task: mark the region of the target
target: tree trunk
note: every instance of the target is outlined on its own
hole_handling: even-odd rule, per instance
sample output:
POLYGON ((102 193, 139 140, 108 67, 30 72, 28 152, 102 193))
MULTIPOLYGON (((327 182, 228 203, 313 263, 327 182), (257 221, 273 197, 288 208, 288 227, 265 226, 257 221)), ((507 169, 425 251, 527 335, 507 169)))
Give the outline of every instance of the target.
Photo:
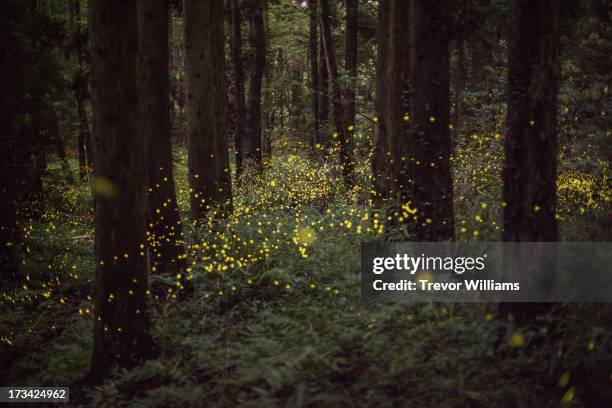
POLYGON ((63 175, 68 183, 73 183, 74 180, 70 166, 66 156, 66 151, 63 137, 60 129, 59 122, 56 110, 51 106, 46 114, 45 112, 46 122, 43 126, 43 130, 49 134, 49 140, 55 148, 60 164, 63 175))
POLYGON ((95 261, 96 269, 95 288, 94 344, 89 379, 99 383, 114 365, 129 367, 155 354, 155 348, 150 336, 147 303, 148 282, 145 252, 145 178, 146 140, 139 126, 138 74, 137 6, 135 0, 91 0, 89 4, 89 17, 91 57, 91 82, 94 125, 96 132, 96 150, 99 155, 95 163, 95 175, 92 184, 96 196, 95 221, 95 261))
POLYGON ((309 0, 309 51, 311 95, 311 104, 313 119, 312 127, 311 146, 314 149, 316 145, 320 143, 319 90, 319 61, 318 46, 319 36, 317 26, 317 9, 316 0, 309 0))
POLYGON ((327 131, 329 127, 329 79, 323 44, 322 32, 319 29, 319 61, 318 65, 319 73, 319 88, 318 92, 319 102, 319 113, 320 129, 327 131))
POLYGON ((236 165, 236 175, 238 179, 242 171, 242 162, 243 154, 241 146, 241 142, 245 137, 245 110, 246 112, 245 103, 244 74, 243 69, 241 51, 242 46, 241 27, 239 0, 231 0, 231 54, 233 70, 234 118, 235 136, 234 134, 236 165))
POLYGON ((456 147, 458 142, 459 130, 462 118, 463 103, 467 71, 465 53, 465 40, 462 34, 460 34, 457 39, 457 51, 458 55, 457 62, 457 77, 455 83, 455 97, 453 127, 453 146, 452 151, 454 155, 456 152, 456 147))
POLYGON ((191 190, 191 214, 194 219, 202 218, 208 211, 220 206, 224 207, 223 212, 231 211, 231 181, 229 167, 229 155, 226 138, 227 128, 227 96, 224 73, 224 2, 213 0, 200 1, 196 0, 184 0, 185 49, 187 104, 186 113, 188 129, 188 167, 191 190))
POLYGON ((263 17, 264 7, 264 0, 250 0, 250 41, 252 48, 252 63, 247 104, 248 103, 245 137, 241 144, 244 156, 242 161, 243 165, 250 162, 258 168, 261 166, 262 157, 261 138, 261 107, 262 85, 265 63, 265 30, 263 17))
POLYGON ((147 209, 147 223, 149 227, 148 244, 152 272, 169 274, 173 277, 184 272, 186 263, 180 215, 177 203, 173 173, 172 146, 170 132, 169 81, 169 6, 168 0, 138 0, 139 51, 140 59, 139 71, 141 106, 141 124, 147 148, 146 163, 147 209))
MULTIPOLYGON (((511 16, 511 33, 508 60, 508 105, 507 116, 508 130, 505 141, 505 158, 503 174, 504 228, 502 240, 512 242, 553 242, 558 240, 558 227, 556 219, 557 133, 557 98, 560 74, 559 49, 559 19, 560 11, 559 0, 545 0, 533 3, 525 0, 512 1, 511 16)), ((519 324, 523 324, 537 310, 537 305, 501 303, 500 314, 512 313, 519 324)))
POLYGON ((328 73, 332 88, 332 100, 334 123, 337 135, 340 145, 340 159, 344 181, 350 189, 354 184, 353 175, 352 144, 349 139, 345 122, 345 113, 343 108, 342 93, 339 81, 337 64, 334 46, 332 41, 331 24, 331 18, 328 0, 319 0, 318 4, 319 6, 320 24, 323 42, 323 47, 325 54, 325 60, 328 73))
POLYGON ((348 127, 347 129, 349 137, 352 138, 354 133, 355 117, 355 93, 357 74, 357 57, 358 35, 358 0, 345 0, 346 8, 346 27, 345 50, 345 68, 348 79, 345 91, 345 104, 346 118, 345 122, 348 127))
MULTIPOLYGON (((379 5, 377 36, 376 98, 375 102, 376 114, 376 122, 373 141, 372 170, 374 187, 373 198, 374 203, 382 205, 397 201, 404 205, 407 200, 406 192, 410 184, 411 172, 407 165, 407 115, 406 90, 408 82, 409 56, 409 3, 401 0, 382 0, 379 5)), ((410 214, 401 214, 405 219, 410 214)))
POLYGON ((70 49, 71 61, 76 68, 76 72, 73 79, 73 87, 75 95, 75 101, 79 118, 79 127, 77 139, 79 158, 79 173, 82 180, 87 178, 93 167, 94 148, 93 143, 93 139, 84 103, 87 95, 88 80, 84 72, 82 53, 82 43, 83 39, 80 30, 80 5, 79 0, 68 0, 69 14, 69 26, 72 37, 72 43, 70 49))
POLYGON ((414 161, 412 161, 414 183, 411 188, 413 204, 417 210, 417 218, 414 224, 414 233, 416 241, 445 241, 454 239, 453 187, 450 166, 451 142, 449 125, 450 121, 449 82, 449 32, 447 16, 450 4, 444 0, 431 1, 419 0, 411 0, 410 18, 411 40, 410 75, 411 92, 410 103, 411 112, 410 149, 414 161))

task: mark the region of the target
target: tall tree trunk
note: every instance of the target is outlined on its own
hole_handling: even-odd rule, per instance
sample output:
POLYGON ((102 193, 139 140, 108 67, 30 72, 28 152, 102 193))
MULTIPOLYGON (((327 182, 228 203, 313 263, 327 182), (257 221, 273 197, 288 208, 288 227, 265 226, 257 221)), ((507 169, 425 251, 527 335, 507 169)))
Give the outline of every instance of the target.
POLYGON ((331 26, 331 15, 328 0, 319 0, 318 4, 319 8, 320 24, 323 42, 323 48, 325 52, 325 60, 328 73, 332 88, 332 100, 334 123, 337 135, 340 145, 340 159, 344 181, 349 188, 354 185, 353 174, 352 146, 345 122, 345 113, 343 108, 342 93, 339 81, 338 70, 335 51, 332 39, 331 26))
POLYGON ((233 82, 235 135, 234 135, 236 159, 236 175, 238 179, 241 175, 243 154, 241 145, 241 141, 245 138, 245 127, 246 113, 245 100, 244 77, 241 52, 242 44, 239 0, 231 0, 231 51, 233 70, 233 82))
POLYGON ((318 92, 319 102, 319 114, 320 128, 327 131, 329 126, 329 78, 323 44, 323 38, 321 30, 319 30, 319 62, 318 66, 319 72, 319 88, 318 92))
POLYGON ((445 241, 454 239, 453 187, 450 166, 451 142, 449 125, 450 121, 449 82, 449 23, 447 19, 450 4, 445 0, 428 1, 422 0, 411 0, 410 18, 411 40, 410 75, 411 92, 410 103, 411 113, 410 148, 413 158, 413 172, 412 201, 418 212, 414 228, 415 239, 419 241, 445 241))
POLYGON ((79 158, 79 172, 81 180, 87 178, 93 167, 94 155, 93 137, 90 129, 89 122, 84 104, 87 97, 88 80, 84 72, 82 53, 82 44, 83 38, 80 28, 80 5, 79 0, 68 0, 69 14, 69 27, 71 31, 72 39, 72 44, 70 48, 71 60, 76 69, 75 75, 73 79, 73 87, 75 95, 75 101, 79 118, 79 126, 77 139, 79 158))
MULTIPOLYGON (((407 116, 406 90, 409 78, 409 27, 409 3, 402 0, 380 0, 377 32, 376 101, 376 122, 373 141, 372 172, 374 185, 373 202, 379 205, 389 204, 389 201, 400 201, 404 205, 408 199, 406 194, 410 184, 411 172, 407 165, 407 116)), ((411 214, 402 214, 403 219, 411 214)))
POLYGON ((95 246, 96 284, 93 352, 89 379, 100 382, 114 364, 128 368, 143 359, 154 356, 155 348, 149 333, 150 324, 147 309, 148 280, 145 253, 145 178, 146 140, 138 124, 139 99, 137 90, 138 76, 137 1, 133 0, 91 0, 89 4, 89 20, 91 48, 92 101, 98 158, 95 163, 95 176, 92 183, 93 189, 97 195, 95 213, 95 246))
POLYGON ((231 181, 229 167, 229 155, 226 138, 227 128, 227 96, 224 73, 224 2, 213 0, 184 0, 185 55, 186 71, 187 106, 186 111, 188 130, 188 166, 191 191, 191 214, 194 219, 202 218, 209 210, 222 206, 224 211, 231 211, 231 181))
POLYGON ((465 39, 462 33, 460 33, 456 40, 457 42, 457 55, 458 53, 456 72, 457 70, 457 75, 455 83, 455 93, 454 116, 452 124, 453 125, 452 148, 453 155, 455 153, 459 135, 459 129, 461 125, 465 87, 467 76, 467 70, 465 54, 465 39))
MULTIPOLYGON (((513 242, 553 242, 558 240, 558 227, 556 219, 557 135, 557 98, 560 74, 559 45, 560 0, 543 0, 535 3, 525 0, 512 1, 510 28, 512 28, 509 47, 508 64, 508 104, 507 117, 508 129, 505 141, 505 159, 503 173, 504 228, 502 240, 513 242)), ((537 305, 527 303, 523 304, 501 303, 500 314, 512 314, 518 323, 522 324, 536 312, 537 305)))
POLYGON ((313 119, 312 127, 311 146, 313 148, 320 143, 319 90, 319 61, 318 46, 319 36, 317 26, 317 9, 316 0, 309 0, 309 49, 310 73, 311 95, 311 104, 313 119))
POLYGON ((148 244, 152 270, 159 273, 166 273, 172 276, 183 273, 186 266, 186 262, 180 215, 177 203, 173 172, 172 147, 170 132, 169 83, 169 6, 168 0, 138 0, 139 56, 139 77, 141 104, 141 131, 146 139, 147 153, 146 157, 147 223, 149 227, 148 244))
POLYGON ((264 9, 264 0, 250 0, 250 41, 252 48, 252 63, 247 104, 248 104, 245 137, 241 144, 242 151, 244 156, 242 161, 243 165, 249 162, 259 167, 262 161, 261 134, 261 106, 262 84, 265 65, 265 31, 263 15, 264 9))
POLYGON ((66 156, 66 151, 63 137, 60 129, 59 122, 56 110, 52 107, 50 107, 48 112, 45 113, 45 123, 43 126, 43 130, 49 134, 49 140, 55 148, 60 164, 63 175, 68 183, 74 182, 74 180, 70 166, 66 156))
POLYGON ((345 0, 346 8, 346 26, 345 49, 345 65, 346 73, 348 77, 347 86, 345 90, 345 104, 346 118, 345 122, 348 127, 347 130, 351 138, 354 133, 355 117, 355 93, 357 74, 357 57, 358 35, 358 0, 345 0))

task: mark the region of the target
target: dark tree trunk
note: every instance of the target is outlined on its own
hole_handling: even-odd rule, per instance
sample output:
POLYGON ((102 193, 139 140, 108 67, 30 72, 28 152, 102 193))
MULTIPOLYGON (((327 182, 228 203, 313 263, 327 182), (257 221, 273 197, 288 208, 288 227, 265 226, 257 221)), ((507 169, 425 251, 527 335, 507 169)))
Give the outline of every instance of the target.
POLYGON ((450 3, 445 0, 428 1, 422 0, 412 0, 410 12, 411 45, 410 70, 411 95, 410 100, 411 117, 410 142, 410 151, 412 158, 414 183, 411 188, 413 204, 418 211, 414 228, 415 240, 420 241, 441 241, 454 240, 453 187, 450 166, 451 143, 450 132, 449 71, 449 39, 448 16, 450 3))
POLYGON ((320 144, 320 134, 319 89, 319 56, 318 52, 319 32, 317 28, 318 25, 316 0, 309 0, 309 50, 310 72, 311 96, 311 104, 313 119, 312 127, 311 146, 313 148, 318 144, 320 144))
POLYGON ((345 50, 345 68, 348 79, 345 91, 345 104, 346 118, 345 122, 348 127, 347 129, 349 137, 352 137, 354 133, 355 117, 355 93, 357 74, 357 57, 358 35, 358 0, 345 0, 346 8, 346 27, 345 50))
POLYGON ((328 0, 319 0, 318 4, 319 8, 320 24, 323 42, 323 48, 325 52, 325 60, 328 73, 332 88, 332 101, 334 122, 335 128, 340 145, 340 159, 344 181, 349 188, 354 185, 353 174, 352 146, 345 122, 345 113, 343 108, 342 93, 339 81, 338 70, 335 51, 332 39, 331 26, 331 18, 328 0))
POLYGON ((252 63, 247 104, 247 115, 245 137, 241 144, 242 151, 244 156, 242 161, 244 165, 250 162, 258 168, 261 166, 262 154, 261 142, 262 138, 261 133, 261 106, 262 86, 265 63, 265 31, 263 15, 264 9, 264 0, 250 0, 250 41, 252 49, 252 63))
POLYGON ((90 375, 92 381, 99 382, 115 364, 124 367, 129 367, 144 359, 154 355, 155 347, 150 336, 147 303, 148 280, 145 252, 145 178, 146 140, 138 124, 139 99, 137 90, 138 78, 137 1, 133 0, 91 0, 89 4, 89 25, 91 32, 91 87, 98 158, 95 163, 93 189, 96 194, 95 223, 95 255, 96 260, 94 338, 90 375))
POLYGON ((208 211, 220 206, 224 207, 224 212, 231 211, 231 181, 229 167, 229 155, 226 138, 227 128, 227 96, 224 73, 224 2, 213 0, 200 1, 196 0, 184 0, 185 49, 187 104, 186 111, 188 130, 188 167, 191 190, 191 214, 194 219, 202 218, 208 211))
POLYGON ((93 137, 90 129, 89 122, 84 104, 87 97, 88 80, 84 72, 82 44, 83 39, 80 29, 80 5, 79 0, 69 0, 68 4, 69 10, 69 22, 72 38, 72 43, 70 48, 71 60, 77 70, 73 79, 73 87, 75 95, 75 101, 79 118, 79 127, 77 139, 79 158, 79 173, 81 179, 86 179, 93 168, 94 149, 93 142, 93 137))
POLYGON ((461 125, 465 87, 467 76, 467 70, 465 54, 465 39, 462 33, 460 33, 457 38, 457 65, 456 69, 457 75, 455 82, 455 93, 454 116, 452 124, 453 128, 453 135, 452 140, 453 144, 452 151, 455 155, 458 141, 459 131, 461 125))
POLYGON ((43 124, 43 129, 49 136, 49 141, 55 148, 59 160, 63 175, 68 183, 72 183, 74 180, 66 154, 66 151, 64 141, 59 125, 57 113, 53 107, 50 107, 48 112, 45 113, 45 121, 43 124))
MULTIPOLYGON (((558 227, 556 219, 557 133, 557 98, 560 74, 559 47, 559 23, 560 9, 559 0, 544 0, 537 2, 518 0, 512 2, 510 27, 512 28, 509 46, 508 65, 508 108, 507 115, 508 131, 505 141, 505 160, 503 174, 504 227, 503 240, 513 242, 553 242, 558 240, 558 227)), ((523 324, 537 311, 538 305, 501 303, 500 314, 512 314, 519 325, 523 324)))
POLYGON ((236 175, 238 179, 241 175, 243 154, 241 146, 241 142, 245 137, 245 127, 246 113, 245 100, 244 77, 241 52, 242 45, 241 26, 241 20, 239 4, 239 0, 231 0, 231 51, 233 70, 234 121, 235 133, 234 137, 235 145, 236 169, 236 175))
MULTIPOLYGON (((401 0, 382 0, 379 4, 377 35, 376 100, 375 99, 376 119, 373 143, 372 168, 374 186, 373 201, 379 205, 389 204, 389 201, 400 201, 404 205, 407 199, 406 192, 409 187, 411 173, 407 165, 407 113, 406 91, 408 82, 409 60, 409 3, 401 0)), ((403 219, 411 214, 402 214, 403 219)))
POLYGON ((141 104, 141 130, 146 140, 147 152, 146 161, 147 211, 147 223, 149 227, 148 246, 152 271, 169 274, 173 277, 184 272, 186 263, 181 221, 177 203, 173 172, 172 147, 170 131, 169 84, 169 5, 167 0, 138 0, 139 51, 140 55, 139 77, 141 104))
MULTIPOLYGON (((284 82, 280 81, 276 91, 277 97, 277 101, 278 109, 277 107, 278 114, 278 118, 281 131, 285 130, 284 129, 284 122, 285 100, 286 99, 285 95, 284 82)), ((286 66, 283 51, 281 47, 278 51, 277 61, 278 73, 279 78, 284 78, 285 66, 286 66)))
POLYGON ((321 130, 325 129, 327 132, 329 125, 329 79, 323 44, 322 32, 319 29, 319 62, 318 66, 319 72, 319 88, 318 92, 319 102, 319 114, 320 128, 321 130))

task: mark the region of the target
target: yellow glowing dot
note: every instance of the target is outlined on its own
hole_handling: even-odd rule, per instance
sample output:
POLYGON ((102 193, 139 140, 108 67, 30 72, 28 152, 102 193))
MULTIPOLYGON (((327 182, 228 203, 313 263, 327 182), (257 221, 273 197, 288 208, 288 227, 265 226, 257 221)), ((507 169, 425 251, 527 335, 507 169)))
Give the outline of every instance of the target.
POLYGON ((379 119, 377 118, 379 117, 373 117, 373 119, 372 119, 374 123, 377 123, 379 119))
POLYGON ((432 124, 433 123, 436 121, 436 118, 432 116, 430 118, 429 116, 429 120, 432 124))
POLYGON ((594 348, 595 344, 593 340, 590 340, 587 345, 587 351, 592 351, 594 348))
POLYGON ((561 400, 563 402, 569 402, 573 400, 575 393, 575 386, 573 386, 569 388, 563 396, 561 400))
POLYGON ((558 381, 558 386, 560 387, 564 387, 567 385, 568 385, 570 378, 570 373, 569 371, 565 371, 561 376, 558 381))
POLYGON ((539 212, 541 208, 540 206, 536 204, 533 208, 534 212, 539 212))
POLYGON ((513 348, 519 348, 523 347, 525 343, 525 339, 523 334, 519 331, 514 332, 508 341, 508 345, 513 348))
POLYGON ((484 318, 487 321, 491 321, 494 317, 495 316, 491 313, 487 313, 484 318))

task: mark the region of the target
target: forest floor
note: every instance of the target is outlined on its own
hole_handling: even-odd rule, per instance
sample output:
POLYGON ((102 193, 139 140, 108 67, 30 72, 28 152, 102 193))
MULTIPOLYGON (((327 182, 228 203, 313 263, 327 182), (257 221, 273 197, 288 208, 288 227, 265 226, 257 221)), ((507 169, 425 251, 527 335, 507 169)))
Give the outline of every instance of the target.
MULTIPOLYGON (((104 385, 87 390, 87 399, 99 406, 417 406, 583 406, 612 400, 612 332, 610 328, 611 307, 587 305, 558 305, 532 327, 516 329, 507 334, 504 354, 495 349, 497 334, 505 327, 493 304, 374 304, 361 301, 359 281, 360 242, 377 239, 385 233, 361 198, 368 190, 342 191, 335 182, 337 168, 288 150, 273 159, 265 173, 254 182, 235 190, 235 211, 228 219, 197 227, 184 222, 194 292, 187 299, 177 300, 174 276, 151 276, 153 335, 161 347, 161 356, 131 370, 115 371, 104 385)), ((86 375, 91 351, 93 254, 92 203, 86 182, 72 184, 50 175, 45 184, 45 204, 25 227, 27 256, 16 287, 1 293, 0 382, 4 385, 67 385, 86 375)), ((500 218, 499 173, 484 156, 479 163, 471 159, 455 172, 458 240, 498 240, 500 218)), ((564 234, 579 241, 608 211, 609 198, 600 193, 595 206, 587 196, 602 178, 569 167, 561 172, 560 201, 564 200, 561 215, 564 234)), ((186 211, 188 191, 184 151, 178 151, 176 171, 180 207, 186 211)), ((480 148, 497 155, 494 136, 469 148, 480 148)))

